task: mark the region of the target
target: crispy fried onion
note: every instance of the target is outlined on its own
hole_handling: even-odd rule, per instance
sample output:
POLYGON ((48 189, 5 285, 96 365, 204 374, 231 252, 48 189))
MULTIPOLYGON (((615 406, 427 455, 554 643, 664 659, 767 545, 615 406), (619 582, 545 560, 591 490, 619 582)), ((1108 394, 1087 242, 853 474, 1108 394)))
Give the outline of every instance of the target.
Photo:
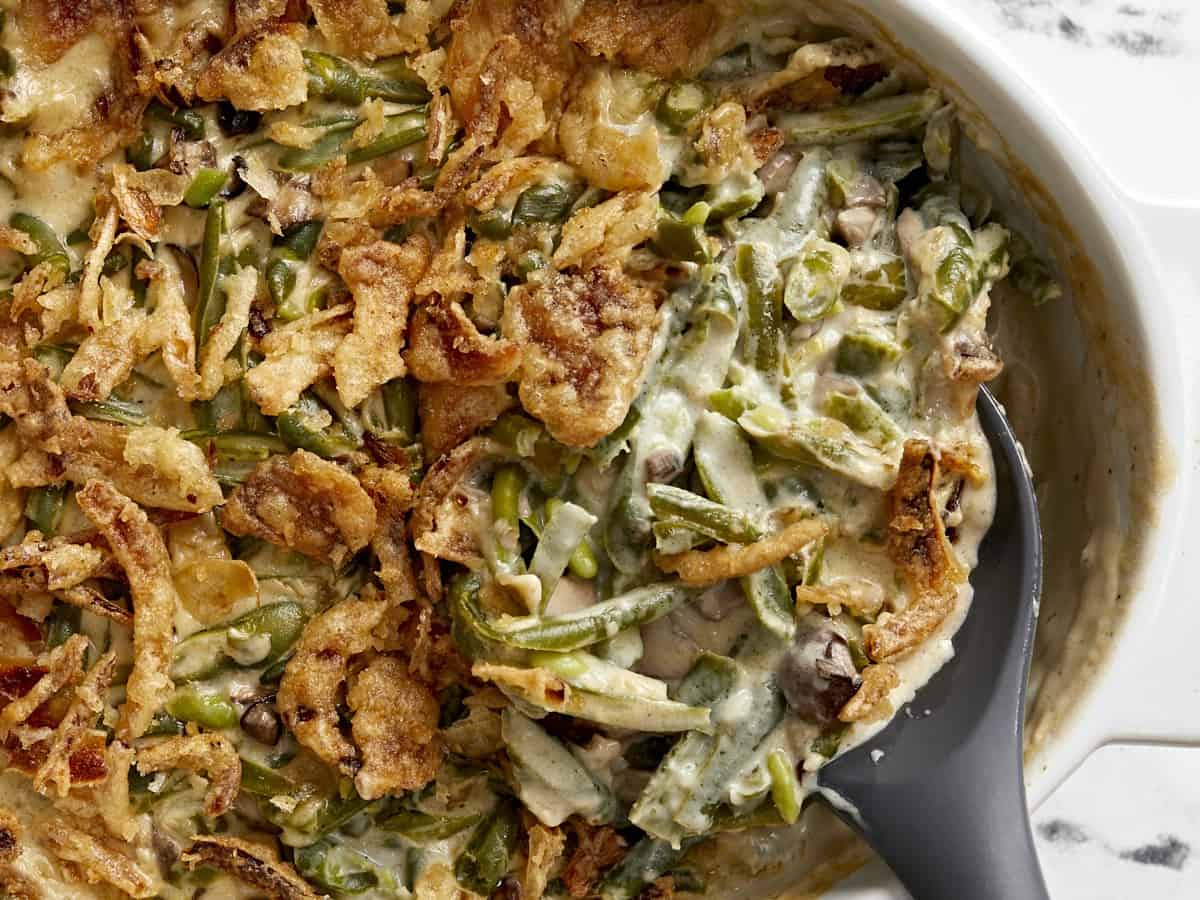
POLYGON ((199 377, 195 369, 196 359, 195 339, 191 313, 186 304, 186 290, 183 273, 176 251, 168 245, 160 245, 153 262, 145 261, 139 263, 138 274, 148 278, 147 304, 154 310, 145 320, 137 339, 139 355, 147 356, 159 350, 165 368, 176 385, 178 396, 186 401, 196 399, 199 385, 199 377))
POLYGON ((339 304, 274 329, 260 341, 259 349, 267 356, 264 361, 247 372, 244 379, 256 404, 268 415, 278 415, 297 402, 302 392, 319 379, 331 373, 336 349, 351 327, 349 304, 339 304))
POLYGON ((0 868, 9 866, 18 858, 21 852, 20 842, 21 830, 20 823, 16 816, 6 809, 0 808, 0 868))
POLYGON ((145 733, 153 717, 174 688, 169 674, 174 630, 173 623, 179 599, 171 577, 170 560, 161 534, 136 503, 123 495, 110 483, 93 480, 75 494, 78 505, 106 540, 125 572, 130 586, 134 609, 133 664, 127 683, 126 702, 123 708, 119 732, 123 740, 129 742, 145 733))
POLYGON ((695 0, 585 0, 571 27, 571 39, 587 53, 665 78, 694 74, 706 66, 725 39, 728 26, 734 22, 745 4, 740 2, 702 2, 695 0))
POLYGON ((354 776, 362 765, 357 749, 340 731, 338 712, 351 658, 372 648, 375 642, 372 632, 381 622, 389 604, 385 600, 351 598, 340 602, 313 619, 307 624, 294 654, 284 670, 277 696, 277 708, 297 740, 324 761, 348 776, 354 776))
POLYGON ((194 513, 204 513, 222 501, 223 495, 200 448, 180 436, 177 429, 147 425, 134 428, 76 417, 71 421, 62 440, 64 473, 70 481, 80 485, 97 478, 109 481, 119 490, 138 503, 151 507, 194 513))
POLYGON ((448 452, 468 438, 494 423, 502 414, 515 406, 516 402, 505 385, 463 386, 447 383, 420 383, 418 394, 418 403, 422 443, 428 458, 435 459, 448 452))
POLYGON ((963 570, 946 536, 940 510, 936 507, 935 488, 938 478, 938 461, 929 443, 910 439, 905 445, 897 480, 889 495, 888 554, 904 581, 909 597, 907 607, 896 614, 884 613, 876 623, 863 627, 866 653, 874 660, 885 660, 911 649, 936 630, 954 607, 964 576, 963 570))
POLYGON ((155 880, 140 868, 121 848, 121 844, 115 840, 68 825, 60 820, 51 819, 42 824, 41 833, 45 846, 58 858, 74 864, 81 872, 85 880, 90 884, 104 883, 109 884, 135 898, 149 898, 157 895, 155 880))
POLYGON ((15 597, 24 592, 49 591, 62 591, 76 586, 96 575, 105 560, 101 551, 87 543, 77 544, 61 540, 46 541, 27 537, 23 542, 0 550, 0 596, 15 597))
POLYGON ((164 168, 155 168, 140 172, 130 165, 123 163, 117 163, 112 166, 113 195, 119 215, 129 226, 134 233, 147 240, 158 240, 162 225, 162 207, 179 205, 190 182, 186 174, 176 173, 164 168))
POLYGON ((581 898, 589 895, 601 873, 612 867, 625 856, 626 842, 611 825, 591 826, 574 817, 569 822, 573 832, 573 846, 561 876, 571 897, 581 898))
POLYGON ((296 450, 290 457, 274 456, 260 464, 234 492, 222 510, 222 525, 227 531, 240 536, 251 535, 339 566, 351 554, 366 546, 375 529, 375 510, 370 498, 354 477, 336 465, 304 450, 296 450))
POLYGON ((479 332, 458 301, 441 298, 417 308, 410 325, 410 347, 405 353, 405 360, 414 377, 425 382, 452 382, 462 385, 487 385, 508 381, 521 363, 521 350, 517 343, 503 337, 487 336, 479 332))
POLYGON ((825 535, 828 530, 827 523, 814 519, 806 519, 791 524, 780 531, 749 544, 728 544, 705 550, 695 550, 674 554, 659 554, 655 557, 657 566, 665 572, 677 573, 684 584, 695 586, 709 586, 727 579, 741 577, 777 563, 825 535))
POLYGON ((876 721, 890 716, 892 712, 892 705, 888 699, 890 692, 900 684, 900 675, 890 663, 883 662, 869 665, 861 672, 861 684, 857 691, 838 713, 838 719, 843 722, 876 721))
POLYGON ((535 822, 528 830, 528 845, 524 878, 522 884, 523 893, 522 900, 541 900, 555 868, 563 853, 566 837, 560 828, 550 828, 535 822))
MULTIPOLYGON (((7 541, 23 523, 26 497, 13 472, 14 465, 23 455, 21 443, 14 427, 0 430, 0 542, 7 541)), ((35 454, 41 453, 35 450, 35 454)))
POLYGON ((60 435, 71 418, 64 394, 51 377, 47 368, 32 357, 18 361, 0 363, 0 412, 14 420, 18 434, 24 444, 52 453, 61 453, 60 435))
POLYGON ((191 845, 182 853, 181 860, 187 868, 210 867, 227 873, 263 892, 271 900, 321 900, 321 895, 317 893, 299 876, 291 865, 278 859, 274 851, 265 845, 233 837, 223 836, 194 836, 191 845))
POLYGON ((572 446, 591 446, 623 422, 636 392, 655 329, 657 295, 652 289, 625 276, 616 268, 604 266, 579 274, 549 274, 544 281, 514 287, 505 305, 503 331, 522 346, 519 394, 525 409, 545 423, 556 439, 572 446))
POLYGON ((410 238, 402 245, 380 241, 345 248, 340 255, 338 270, 354 297, 353 327, 334 352, 333 369, 340 400, 348 407, 358 406, 375 387, 406 373, 400 351, 404 346, 410 299, 414 286, 424 273, 429 261, 430 252, 428 240, 418 235, 410 238))
POLYGON ((398 607, 422 597, 414 568, 408 535, 407 514, 415 498, 409 473, 404 470, 368 466, 358 474, 360 483, 374 503, 376 512, 376 527, 371 539, 371 547, 379 562, 378 577, 384 588, 385 595, 392 607, 398 607))
POLYGON ((387 0, 310 0, 309 4, 315 16, 318 29, 335 51, 369 58, 394 54, 406 49, 396 26, 390 18, 387 0))
POLYGON ((359 796, 369 800, 422 787, 434 778, 442 757, 442 743, 438 733, 439 706, 430 689, 412 677, 404 661, 394 656, 379 656, 370 662, 356 677, 347 694, 347 702, 353 714, 351 726, 353 739, 362 753, 362 766, 354 777, 359 796))
POLYGON ((17 726, 27 721, 34 712, 66 686, 77 683, 83 677, 82 666, 89 642, 85 635, 75 634, 60 646, 54 648, 38 659, 37 666, 43 673, 29 689, 13 699, 0 712, 0 734, 6 734, 17 726))
POLYGON ((206 733, 171 737, 139 749, 136 755, 136 765, 139 772, 145 774, 173 769, 183 769, 206 774, 209 784, 204 800, 204 815, 214 818, 221 815, 231 807, 237 796, 241 775, 241 762, 236 750, 228 740, 219 734, 206 733))
POLYGON ((781 92, 779 99, 794 107, 828 105, 841 97, 843 85, 849 87, 864 81, 867 86, 882 75, 881 56, 877 49, 856 38, 842 37, 823 43, 806 43, 793 52, 785 66, 768 74, 752 76, 737 86, 735 93, 740 99, 756 107, 771 101, 771 95, 781 92))
POLYGON ((473 568, 481 566, 484 561, 478 535, 478 518, 488 502, 487 481, 503 456, 503 446, 488 438, 478 437, 465 442, 441 458, 431 466, 421 483, 412 517, 412 532, 416 548, 423 552, 473 568))
POLYGON ((235 347, 249 324, 250 310, 257 293, 258 283, 258 270, 252 267, 243 267, 236 272, 223 278, 220 286, 226 296, 226 305, 220 320, 206 337, 200 362, 200 378, 198 398, 202 400, 212 399, 224 384, 226 359, 235 347))
POLYGON ((201 99, 211 101, 227 99, 240 109, 260 110, 281 109, 304 102, 307 98, 307 78, 300 46, 307 36, 307 29, 299 23, 271 22, 239 37, 214 56, 196 83, 196 92, 201 99))
POLYGON ((96 662, 76 690, 70 706, 49 740, 46 756, 34 775, 33 782, 34 788, 45 795, 52 785, 58 798, 66 797, 73 786, 75 754, 84 747, 89 738, 95 743, 97 736, 102 747, 106 739, 105 733, 93 727, 104 710, 106 694, 115 673, 117 657, 115 652, 109 651, 96 662))
POLYGON ((659 205, 657 197, 650 193, 625 191, 597 205, 579 210, 563 225, 561 241, 553 256, 553 264, 560 269, 576 266, 590 269, 605 259, 621 264, 635 246, 653 237, 657 226, 659 205))
POLYGON ((644 77, 634 73, 596 65, 581 71, 573 88, 572 98, 559 120, 558 135, 564 158, 578 169, 593 185, 608 190, 656 190, 669 176, 669 165, 659 151, 659 133, 646 96, 644 77))

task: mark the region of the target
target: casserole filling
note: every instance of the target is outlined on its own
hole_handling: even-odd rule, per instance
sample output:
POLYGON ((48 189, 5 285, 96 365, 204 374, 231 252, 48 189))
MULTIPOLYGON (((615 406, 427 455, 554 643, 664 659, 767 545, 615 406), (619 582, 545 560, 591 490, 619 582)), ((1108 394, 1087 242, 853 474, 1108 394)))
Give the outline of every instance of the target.
POLYGON ((0 31, 0 285, 0 615, 0 730, 8 771, 0 825, 0 885, 15 896, 78 896, 98 885, 135 897, 656 898, 702 893, 732 857, 753 873, 777 869, 801 839, 818 768, 884 725, 949 656, 995 496, 990 452, 973 411, 977 389, 1002 369, 985 329, 992 288, 1003 278, 1036 304, 1060 292, 1026 241, 995 219, 987 193, 962 173, 955 108, 862 41, 809 22, 801 4, 514 0, 110 4, 38 0, 10 10, 0 31))

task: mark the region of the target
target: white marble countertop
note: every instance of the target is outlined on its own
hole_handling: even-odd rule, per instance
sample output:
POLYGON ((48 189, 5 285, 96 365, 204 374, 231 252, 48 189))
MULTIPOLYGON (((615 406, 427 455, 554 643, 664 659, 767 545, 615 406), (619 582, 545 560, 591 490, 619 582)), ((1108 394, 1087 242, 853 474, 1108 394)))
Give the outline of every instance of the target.
MULTIPOLYGON (((1200 2, 1196 0, 929 0, 958 7, 989 32, 1083 140, 1114 181, 1131 199, 1147 204, 1200 210, 1200 178, 1196 177, 1197 143, 1200 138, 1200 2)), ((1116 900, 1200 897, 1200 748, 1110 747, 1095 754, 1034 815, 1037 842, 1051 895, 1056 900, 1116 900)), ((1170 257, 1171 247, 1160 246, 1166 268, 1178 267, 1184 260, 1170 257)), ((1200 213, 1191 220, 1200 226, 1200 213)))

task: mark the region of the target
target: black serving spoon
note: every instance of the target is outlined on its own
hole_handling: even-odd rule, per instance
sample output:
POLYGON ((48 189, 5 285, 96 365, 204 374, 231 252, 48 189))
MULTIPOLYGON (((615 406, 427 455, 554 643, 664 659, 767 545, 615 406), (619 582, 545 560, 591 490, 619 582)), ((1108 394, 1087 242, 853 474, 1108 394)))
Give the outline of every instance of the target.
POLYGON ((1022 738, 1026 683, 1033 649, 1042 570, 1042 544, 1035 492, 1019 446, 995 398, 982 389, 976 406, 995 459, 998 502, 994 522, 980 548, 978 565, 970 578, 976 592, 970 611, 954 639, 955 655, 881 733, 820 769, 819 784, 846 802, 833 804, 836 812, 874 847, 916 900, 1044 900, 1048 897, 1032 840, 1023 779, 1022 738))

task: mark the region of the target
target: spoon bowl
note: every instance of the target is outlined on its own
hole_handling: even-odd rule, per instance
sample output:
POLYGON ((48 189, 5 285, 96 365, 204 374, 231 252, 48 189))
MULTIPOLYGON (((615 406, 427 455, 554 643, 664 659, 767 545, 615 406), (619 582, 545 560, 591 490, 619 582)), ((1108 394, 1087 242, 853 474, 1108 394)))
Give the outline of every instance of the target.
POLYGON ((978 564, 971 577, 975 599, 954 639, 955 655, 882 732, 821 768, 818 783, 837 814, 864 836, 917 900, 1042 900, 1047 897, 1030 830, 1023 775, 1022 742, 1025 689, 1033 650, 1042 572, 1042 544, 1036 497, 1024 456, 997 400, 983 388, 976 407, 995 460, 997 495, 995 519, 980 548, 978 564))

